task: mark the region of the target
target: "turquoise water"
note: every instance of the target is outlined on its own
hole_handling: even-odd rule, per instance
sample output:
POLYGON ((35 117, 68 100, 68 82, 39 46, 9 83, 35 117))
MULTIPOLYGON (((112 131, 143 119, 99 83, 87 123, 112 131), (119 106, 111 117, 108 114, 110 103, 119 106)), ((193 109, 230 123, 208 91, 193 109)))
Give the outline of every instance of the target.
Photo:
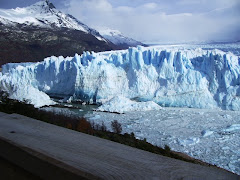
POLYGON ((58 104, 62 107, 48 107, 40 108, 43 110, 53 112, 57 114, 62 114, 70 116, 72 115, 74 116, 83 117, 87 114, 92 114, 94 110, 95 109, 99 106, 97 105, 84 105, 77 103, 60 103, 58 104))
POLYGON ((66 107, 67 110, 80 116, 81 117, 82 117, 86 114, 89 113, 93 113, 93 110, 97 108, 99 106, 95 105, 82 105, 78 104, 78 105, 73 104, 69 104, 69 105, 73 105, 75 107, 71 108, 73 107, 70 108, 66 107))

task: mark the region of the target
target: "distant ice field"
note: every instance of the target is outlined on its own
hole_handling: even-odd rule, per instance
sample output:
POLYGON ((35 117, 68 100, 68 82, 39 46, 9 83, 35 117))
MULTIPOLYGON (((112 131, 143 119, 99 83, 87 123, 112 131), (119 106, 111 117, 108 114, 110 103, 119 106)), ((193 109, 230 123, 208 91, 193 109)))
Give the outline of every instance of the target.
POLYGON ((164 48, 171 49, 169 48, 176 49, 193 49, 200 48, 205 50, 209 50, 218 49, 225 52, 231 52, 236 55, 239 56, 240 56, 240 42, 237 42, 233 43, 221 43, 203 44, 181 44, 163 45, 153 45, 153 47, 164 48))

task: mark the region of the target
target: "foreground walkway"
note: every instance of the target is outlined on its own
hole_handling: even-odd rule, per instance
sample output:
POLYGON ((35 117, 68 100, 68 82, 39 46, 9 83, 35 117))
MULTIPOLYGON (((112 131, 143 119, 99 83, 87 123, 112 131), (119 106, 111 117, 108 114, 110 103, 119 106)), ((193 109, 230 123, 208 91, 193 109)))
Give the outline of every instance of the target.
POLYGON ((116 143, 63 128, 19 115, 15 114, 8 115, 0 112, 0 156, 20 166, 34 174, 44 179, 77 179, 81 178, 86 179, 161 179, 165 180, 170 179, 184 179, 188 180, 192 179, 196 180, 211 179, 239 179, 239 176, 217 168, 198 165, 154 154, 140 150, 116 143))

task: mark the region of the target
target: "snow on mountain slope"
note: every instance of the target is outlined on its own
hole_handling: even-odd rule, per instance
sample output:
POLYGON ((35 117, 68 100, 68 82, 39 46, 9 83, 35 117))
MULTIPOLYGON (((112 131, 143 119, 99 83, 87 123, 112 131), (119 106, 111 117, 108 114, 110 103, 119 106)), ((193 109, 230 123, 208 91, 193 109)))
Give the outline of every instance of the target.
POLYGON ((13 25, 14 23, 23 24, 34 26, 44 27, 49 28, 68 28, 82 31, 86 33, 89 33, 95 36, 98 40, 105 41, 107 41, 95 30, 90 28, 86 25, 82 23, 72 16, 68 14, 65 14, 55 8, 54 5, 47 0, 42 0, 30 6, 24 8, 8 9, 0 9, 0 22, 1 22, 6 25, 13 25))
POLYGON ((124 46, 129 47, 134 47, 138 45, 144 45, 144 44, 131 38, 124 36, 121 32, 117 30, 113 30, 108 28, 97 28, 99 32, 103 37, 111 42, 116 45, 124 46))
MULTIPOLYGON (((233 110, 240 110, 240 58, 231 53, 226 53, 219 50, 201 50, 203 49, 179 50, 175 49, 169 50, 151 47, 147 48, 139 47, 126 50, 95 53, 86 52, 81 55, 76 54, 74 58, 52 57, 47 58, 42 62, 38 63, 26 64, 17 66, 12 64, 3 65, 3 73, 0 79, 1 90, 11 93, 14 85, 23 90, 23 86, 30 86, 47 94, 57 96, 71 100, 79 100, 87 102, 101 103, 118 95, 142 101, 147 101, 151 100, 163 106, 206 108, 219 108, 233 110)), ((32 94, 33 98, 37 94, 32 94)), ((31 100, 30 96, 26 97, 31 100)))

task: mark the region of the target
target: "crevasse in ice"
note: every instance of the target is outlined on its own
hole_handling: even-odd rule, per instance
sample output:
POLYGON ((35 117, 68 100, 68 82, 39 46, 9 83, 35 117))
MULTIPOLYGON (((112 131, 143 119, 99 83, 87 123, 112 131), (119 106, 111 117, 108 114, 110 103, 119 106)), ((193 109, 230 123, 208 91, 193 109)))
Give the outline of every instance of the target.
POLYGON ((225 53, 219 50, 203 50, 201 49, 189 50, 160 49, 152 47, 145 48, 141 46, 122 51, 114 51, 97 53, 91 52, 85 52, 81 55, 76 54, 74 57, 50 57, 39 63, 19 64, 7 64, 3 66, 2 75, 0 75, 0 81, 1 89, 8 92, 12 98, 21 100, 25 99, 36 106, 48 105, 53 103, 48 96, 56 96, 73 100, 78 100, 92 102, 103 102, 117 95, 137 99, 141 101, 151 100, 163 106, 168 106, 204 108, 218 108, 234 110, 240 110, 240 58, 230 53, 225 53), (36 99, 36 98, 40 92, 42 98, 36 99))

